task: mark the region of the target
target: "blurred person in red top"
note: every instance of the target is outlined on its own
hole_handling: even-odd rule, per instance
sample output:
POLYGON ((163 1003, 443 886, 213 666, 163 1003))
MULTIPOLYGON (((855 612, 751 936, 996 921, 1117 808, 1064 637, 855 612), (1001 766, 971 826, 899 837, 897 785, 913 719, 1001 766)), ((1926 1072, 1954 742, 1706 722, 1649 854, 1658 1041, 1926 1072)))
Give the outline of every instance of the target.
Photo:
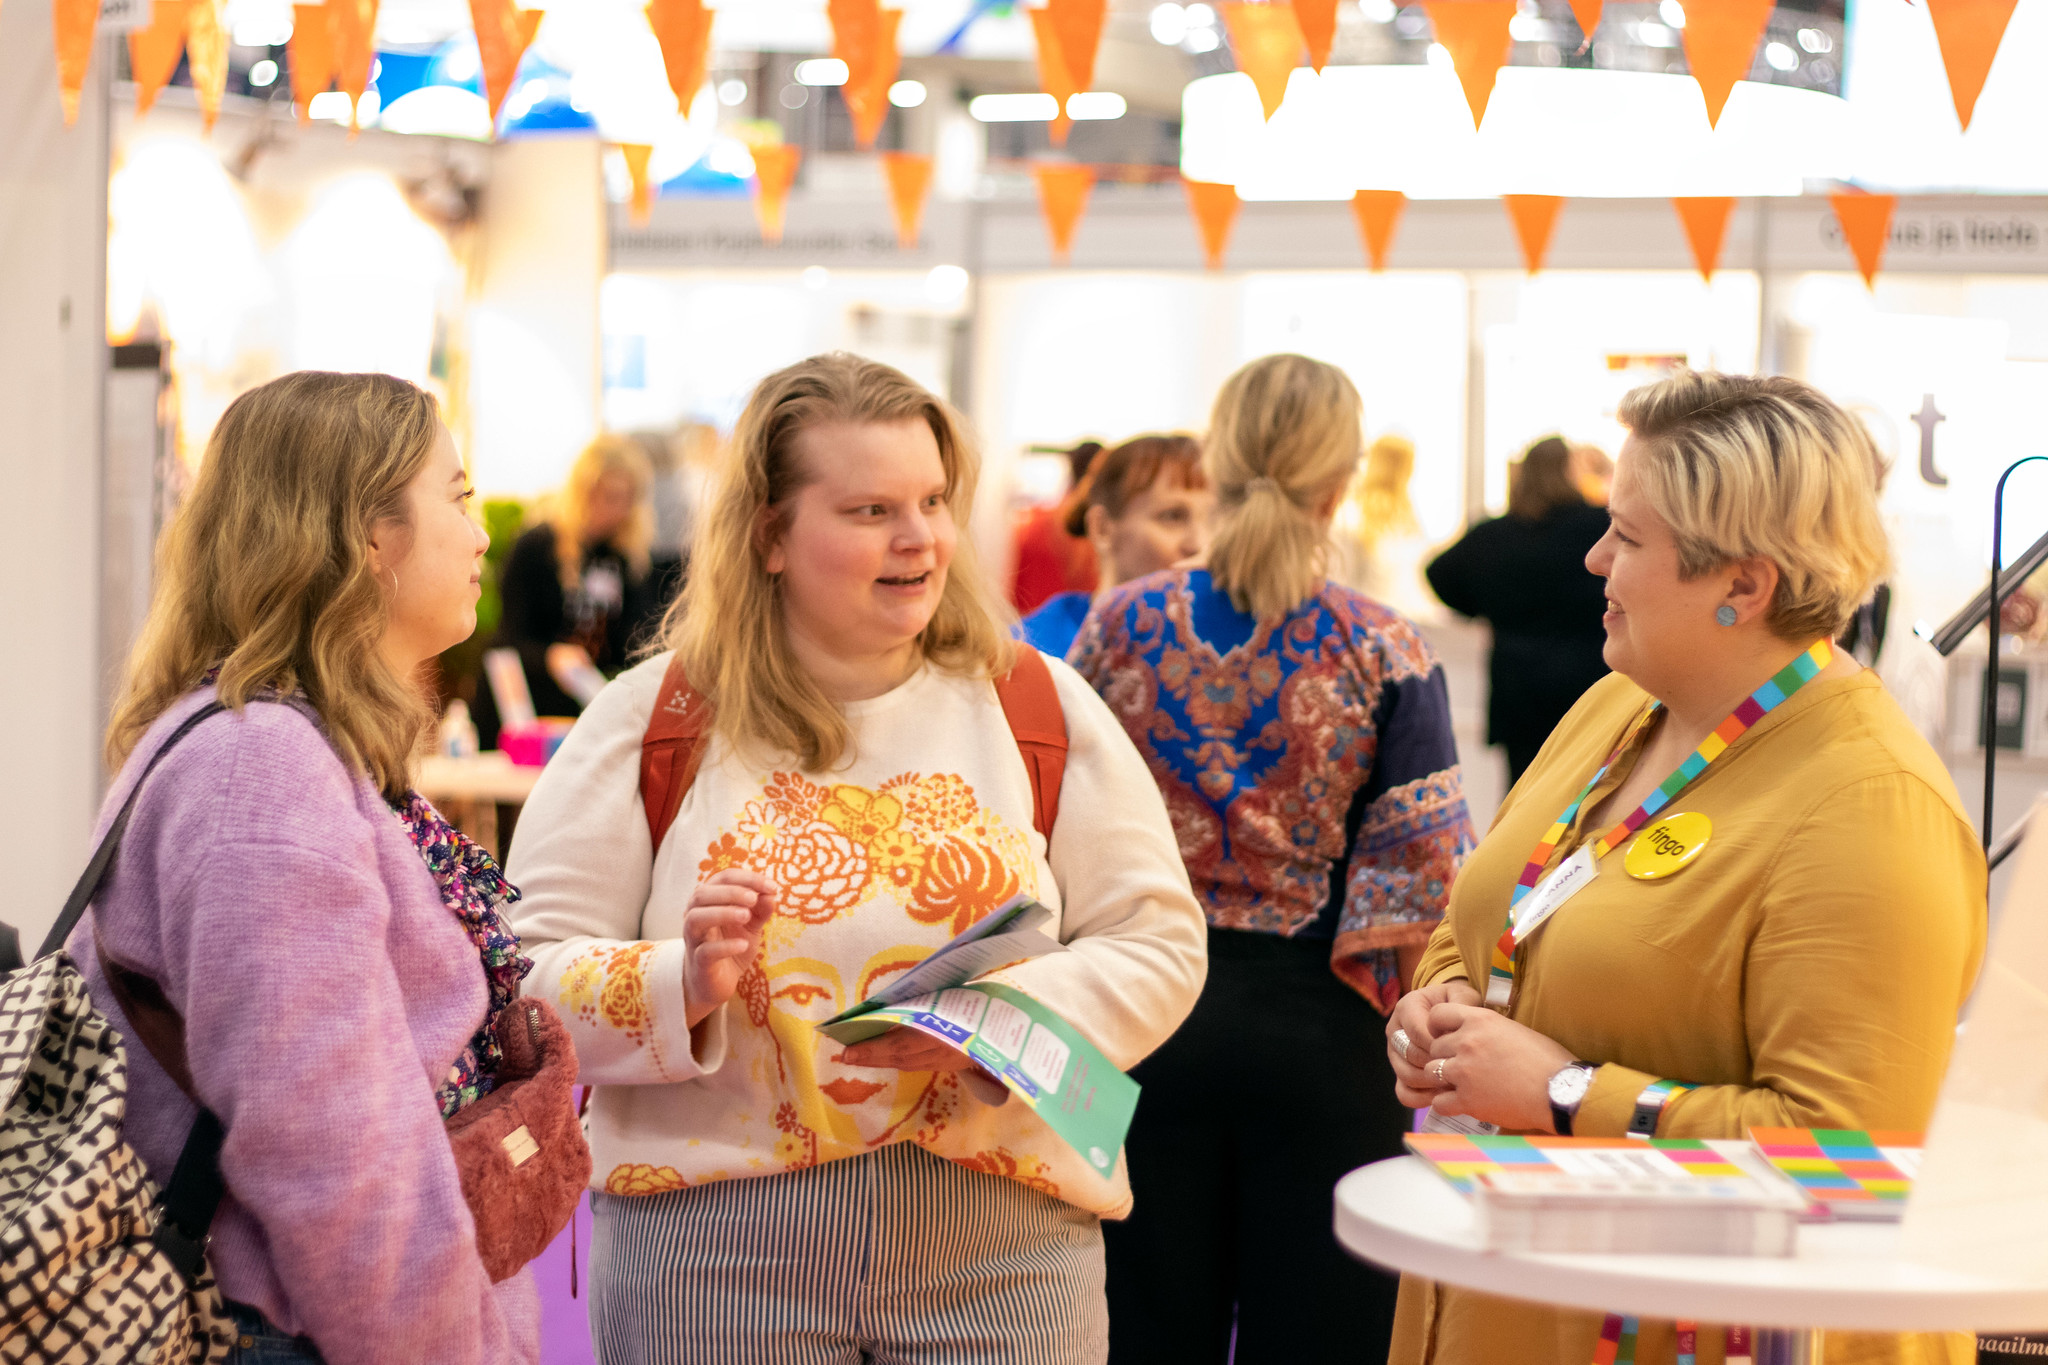
POLYGON ((1064 528, 1069 536, 1092 545, 1100 585, 1095 592, 1074 591, 1055 594, 1019 623, 1020 637, 1043 652, 1063 658, 1072 645, 1093 602, 1121 583, 1161 571, 1197 556, 1205 548, 1214 499, 1201 466, 1199 441, 1188 435, 1145 435, 1128 440, 1097 457, 1082 487, 1068 500, 1069 512, 1064 528))
POLYGON ((1029 615, 1047 599, 1064 592, 1093 592, 1098 576, 1095 552, 1087 540, 1069 535, 1065 526, 1076 503, 1086 495, 1086 477, 1103 444, 1087 440, 1063 452, 1071 466, 1068 492, 1056 503, 1031 507, 1019 517, 1014 538, 1014 565, 1010 597, 1020 615, 1029 615))

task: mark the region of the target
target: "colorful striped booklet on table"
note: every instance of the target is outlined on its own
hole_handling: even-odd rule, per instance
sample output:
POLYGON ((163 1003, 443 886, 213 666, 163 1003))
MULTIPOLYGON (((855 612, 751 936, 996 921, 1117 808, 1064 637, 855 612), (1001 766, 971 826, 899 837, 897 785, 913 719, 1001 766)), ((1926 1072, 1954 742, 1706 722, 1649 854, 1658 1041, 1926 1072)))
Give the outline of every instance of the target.
POLYGON ((1913 1181, 1918 1172, 1924 1134, 1913 1132, 1787 1128, 1750 1128, 1751 1142, 1771 1166, 1799 1187, 1809 1201, 1808 1219, 1894 1223, 1902 1218, 1913 1181))
POLYGON ((1789 1256, 1793 1252, 1797 1224, 1808 1202, 1745 1142, 1420 1133, 1408 1136, 1407 1145, 1472 1202, 1477 1240, 1489 1249, 1542 1252, 1789 1256))

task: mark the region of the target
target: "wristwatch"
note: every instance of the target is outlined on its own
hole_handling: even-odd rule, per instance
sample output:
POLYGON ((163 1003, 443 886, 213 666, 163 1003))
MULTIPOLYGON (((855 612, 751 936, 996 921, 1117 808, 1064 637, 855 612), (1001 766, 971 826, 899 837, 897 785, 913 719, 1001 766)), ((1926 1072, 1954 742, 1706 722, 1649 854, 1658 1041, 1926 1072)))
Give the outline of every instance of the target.
POLYGON ((1548 1095, 1555 1131, 1560 1136, 1573 1136, 1573 1121, 1592 1082, 1597 1066, 1589 1062, 1574 1060, 1551 1076, 1547 1084, 1548 1095))

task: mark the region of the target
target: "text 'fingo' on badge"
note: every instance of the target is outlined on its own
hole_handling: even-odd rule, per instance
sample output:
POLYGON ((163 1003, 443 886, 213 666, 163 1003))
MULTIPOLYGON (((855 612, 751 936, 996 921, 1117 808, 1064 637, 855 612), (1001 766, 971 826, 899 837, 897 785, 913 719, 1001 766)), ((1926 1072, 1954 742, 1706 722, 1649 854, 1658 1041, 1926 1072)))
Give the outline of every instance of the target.
POLYGON ((1641 880, 1658 880, 1674 874, 1693 863, 1712 835, 1712 823, 1706 815, 1695 812, 1683 812, 1655 821, 1638 834, 1625 855, 1624 867, 1630 877, 1641 880))

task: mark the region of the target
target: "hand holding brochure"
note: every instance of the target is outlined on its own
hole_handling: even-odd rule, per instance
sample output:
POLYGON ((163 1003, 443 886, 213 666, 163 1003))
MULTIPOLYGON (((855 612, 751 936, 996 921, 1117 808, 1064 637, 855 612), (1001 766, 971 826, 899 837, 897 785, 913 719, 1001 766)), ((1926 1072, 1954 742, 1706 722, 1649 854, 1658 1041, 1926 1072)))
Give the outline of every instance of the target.
POLYGON ((1034 900, 1020 897, 971 927, 862 1003, 818 1025, 824 1034, 849 1046, 903 1025, 956 1047, 1025 1102, 1096 1170, 1108 1174, 1129 1127, 1140 1088, 1059 1015, 1025 993, 995 982, 967 983, 993 969, 1065 948, 1038 929, 1052 913, 1034 900))

